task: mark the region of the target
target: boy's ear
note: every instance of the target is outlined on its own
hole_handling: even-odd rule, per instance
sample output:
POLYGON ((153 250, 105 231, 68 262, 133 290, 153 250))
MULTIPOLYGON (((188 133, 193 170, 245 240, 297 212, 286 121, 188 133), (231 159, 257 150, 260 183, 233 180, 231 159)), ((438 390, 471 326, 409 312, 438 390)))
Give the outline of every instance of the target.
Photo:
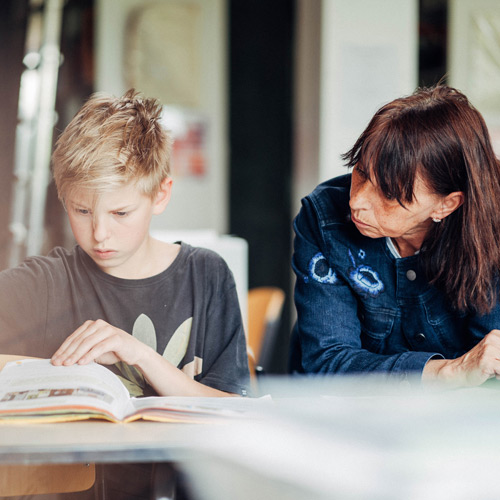
POLYGON ((463 204, 464 200, 464 192, 452 192, 445 197, 440 204, 440 208, 431 216, 441 220, 445 218, 453 212, 463 204))
POLYGON ((160 188, 155 198, 154 203, 154 208, 153 213, 156 215, 162 213, 166 207, 169 201, 171 196, 172 184, 173 182, 171 178, 165 178, 161 183, 160 188))

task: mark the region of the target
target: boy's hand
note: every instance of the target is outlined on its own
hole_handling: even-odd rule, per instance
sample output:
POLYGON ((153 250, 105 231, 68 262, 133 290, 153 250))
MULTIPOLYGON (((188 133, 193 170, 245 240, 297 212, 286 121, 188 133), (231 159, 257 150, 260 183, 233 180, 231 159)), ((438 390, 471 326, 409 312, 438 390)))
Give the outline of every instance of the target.
POLYGON ((136 365, 143 350, 148 347, 123 330, 117 328, 102 320, 92 321, 87 321, 68 337, 50 359, 53 365, 60 365, 86 364, 92 361, 106 365, 122 361, 130 365, 136 365))
POLYGON ((93 361, 103 364, 113 364, 120 361, 137 368, 143 374, 147 381, 156 391, 158 395, 165 396, 227 396, 231 394, 206 386, 190 378, 151 348, 124 331, 113 326, 102 320, 92 321, 87 321, 68 337, 54 354, 50 362, 55 365, 61 365, 86 364, 93 361))

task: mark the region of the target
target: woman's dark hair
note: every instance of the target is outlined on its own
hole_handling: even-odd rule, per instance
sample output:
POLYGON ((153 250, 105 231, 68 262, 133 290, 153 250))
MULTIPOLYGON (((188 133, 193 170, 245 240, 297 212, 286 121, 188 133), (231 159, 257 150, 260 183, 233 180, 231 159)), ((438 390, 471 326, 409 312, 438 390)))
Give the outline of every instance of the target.
POLYGON ((397 201, 404 206, 414 200, 414 185, 417 172, 434 193, 444 195, 459 191, 464 192, 464 204, 439 223, 433 224, 422 246, 420 254, 429 281, 444 292, 454 307, 460 310, 471 310, 483 313, 491 310, 497 299, 496 289, 500 265, 500 164, 494 153, 483 117, 460 91, 443 85, 419 89, 413 95, 394 100, 378 110, 351 150, 341 156, 351 168, 359 163, 374 178, 384 195, 397 201))

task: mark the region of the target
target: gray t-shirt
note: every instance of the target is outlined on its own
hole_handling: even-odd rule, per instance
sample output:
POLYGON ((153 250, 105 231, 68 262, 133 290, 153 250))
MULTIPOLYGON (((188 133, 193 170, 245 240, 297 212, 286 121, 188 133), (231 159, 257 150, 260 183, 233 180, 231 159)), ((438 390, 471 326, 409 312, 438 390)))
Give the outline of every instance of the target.
MULTIPOLYGON (((79 246, 70 251, 57 246, 47 257, 32 257, 18 267, 0 272, 0 353, 42 357, 51 357, 67 336, 87 320, 101 319, 133 335, 151 347, 196 380, 208 386, 232 393, 245 394, 248 383, 248 366, 244 331, 233 276, 222 258, 210 250, 192 247, 183 243, 176 259, 164 272, 148 278, 135 280, 122 279, 103 273, 79 246)), ((152 391, 138 371, 119 362, 114 368, 126 381, 132 395, 151 395, 152 391)))

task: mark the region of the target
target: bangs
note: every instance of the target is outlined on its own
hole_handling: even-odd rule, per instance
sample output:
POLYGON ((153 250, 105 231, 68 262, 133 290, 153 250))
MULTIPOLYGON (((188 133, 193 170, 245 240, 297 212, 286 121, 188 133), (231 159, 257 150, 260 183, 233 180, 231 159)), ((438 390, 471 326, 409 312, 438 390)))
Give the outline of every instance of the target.
POLYGON ((360 155, 363 163, 367 161, 373 176, 382 193, 389 199, 395 199, 402 205, 412 203, 414 199, 414 185, 419 159, 415 153, 408 136, 400 133, 399 128, 393 122, 386 133, 368 139, 368 143, 366 147, 361 148, 360 155))
POLYGON ((419 155, 415 151, 414 142, 411 131, 402 129, 396 120, 392 119, 384 124, 383 131, 378 127, 368 127, 359 138, 352 149, 342 156, 348 167, 353 168, 359 164, 369 177, 374 179, 380 190, 386 198, 396 200, 403 206, 414 202, 414 186, 416 175, 420 161, 419 155))

